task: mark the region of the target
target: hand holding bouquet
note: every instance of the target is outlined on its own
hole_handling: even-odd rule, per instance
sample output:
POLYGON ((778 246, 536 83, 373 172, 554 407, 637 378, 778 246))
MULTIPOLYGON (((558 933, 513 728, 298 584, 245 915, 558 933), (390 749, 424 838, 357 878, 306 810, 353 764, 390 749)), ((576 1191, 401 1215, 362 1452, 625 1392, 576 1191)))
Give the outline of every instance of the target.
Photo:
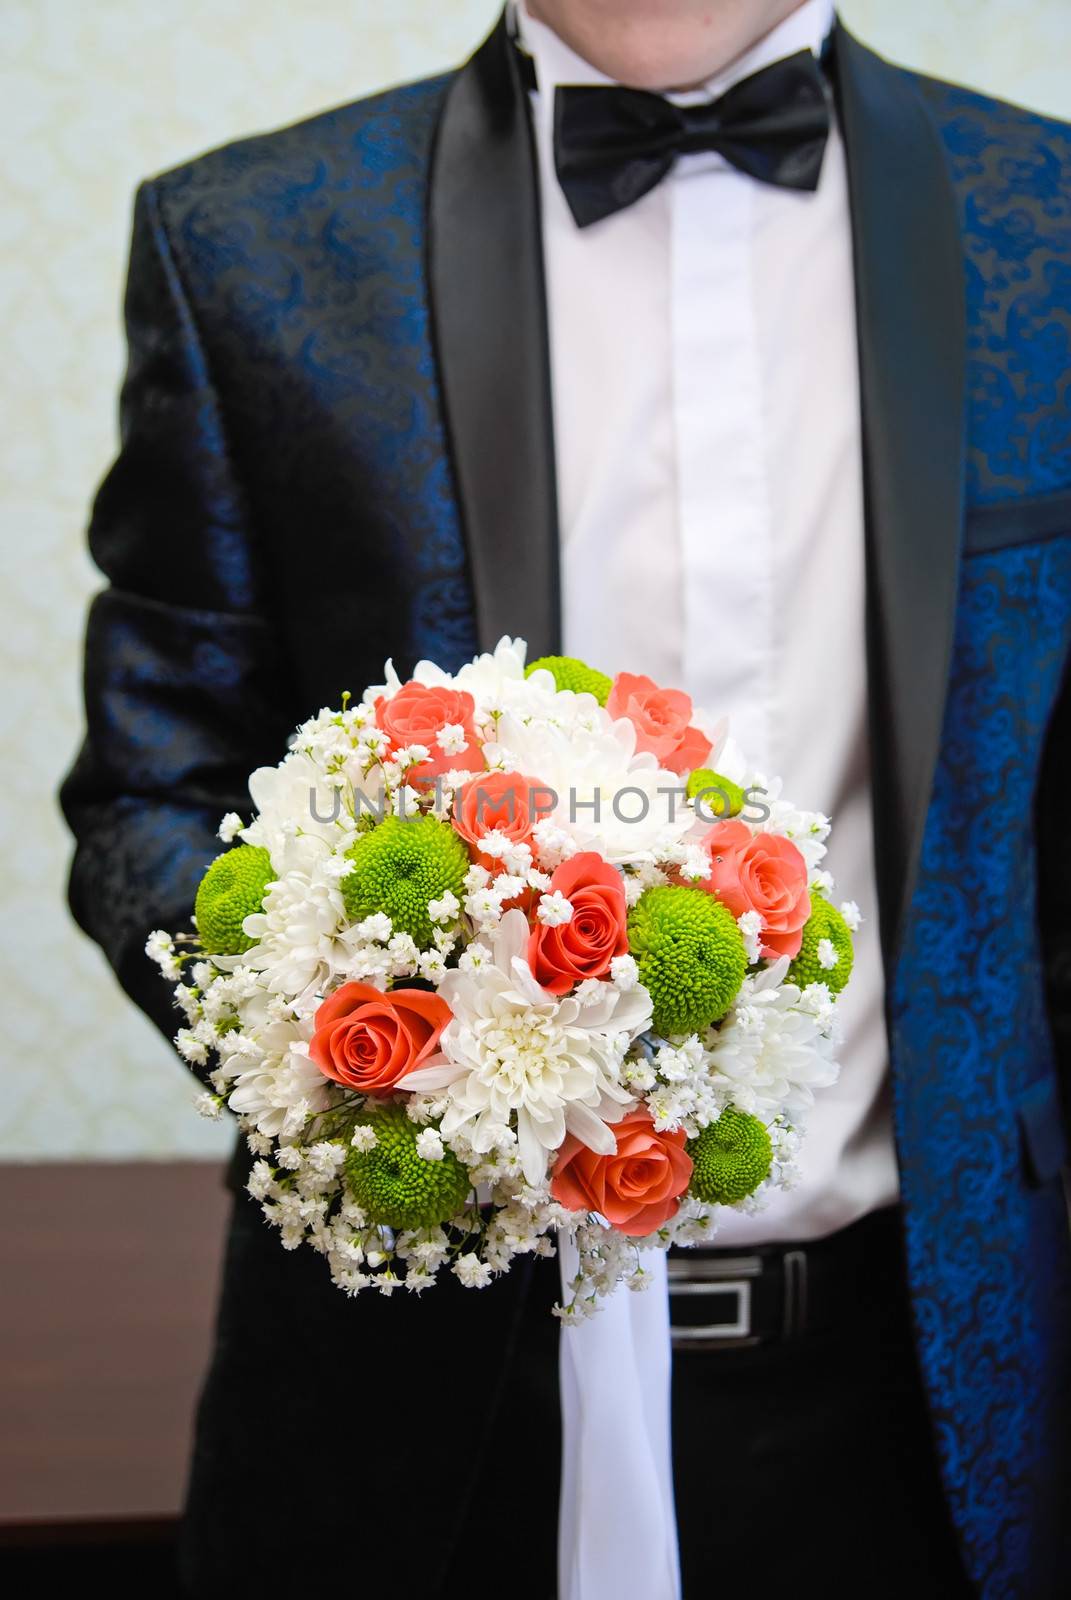
POLYGON ((833 907, 831 878, 820 867, 830 823, 783 800, 682 694, 624 672, 613 679, 569 657, 524 664, 524 642, 507 640, 452 675, 425 661, 404 684, 387 665, 385 682, 302 725, 280 765, 251 774, 254 818, 224 817, 219 835, 230 846, 208 869, 196 895, 196 938, 153 933, 147 949, 171 980, 186 1021, 175 1042, 212 1084, 201 1108, 236 1112, 256 1157, 249 1188, 290 1249, 306 1241, 322 1253, 342 1290, 422 1291, 447 1267, 467 1286, 482 1287, 524 1252, 551 1254, 557 1231, 573 1235, 581 1262, 564 1314, 582 1316, 621 1280, 643 1286, 643 1250, 710 1239, 722 1206, 754 1206, 796 1176, 793 1160, 815 1092, 835 1081, 836 1000, 851 972, 855 906, 833 907))

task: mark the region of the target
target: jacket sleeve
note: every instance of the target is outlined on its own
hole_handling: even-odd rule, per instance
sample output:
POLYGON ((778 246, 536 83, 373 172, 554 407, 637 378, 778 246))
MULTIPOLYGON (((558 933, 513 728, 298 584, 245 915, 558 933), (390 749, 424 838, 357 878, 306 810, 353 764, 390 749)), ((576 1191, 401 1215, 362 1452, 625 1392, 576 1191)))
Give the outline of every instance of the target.
POLYGON ((152 182, 137 190, 125 307, 129 362, 120 397, 120 450, 93 503, 89 536, 91 554, 109 583, 90 605, 85 648, 86 732, 83 747, 61 790, 61 806, 77 843, 69 881, 70 906, 78 923, 103 949, 125 990, 170 1039, 180 1024, 167 984, 143 952, 146 936, 157 926, 173 932, 187 926, 199 876, 222 848, 215 831, 226 810, 250 815, 246 778, 256 766, 279 761, 296 718, 287 702, 292 678, 283 663, 245 496, 228 452, 221 410, 188 297, 184 291, 152 182))
POLYGON ((1055 1047, 1063 1101, 1065 1127, 1071 1136, 1071 855, 1066 849, 1068 791, 1071 784, 1071 665, 1069 661, 1047 735, 1039 785, 1035 818, 1038 844, 1038 908, 1048 1012, 1055 1047))

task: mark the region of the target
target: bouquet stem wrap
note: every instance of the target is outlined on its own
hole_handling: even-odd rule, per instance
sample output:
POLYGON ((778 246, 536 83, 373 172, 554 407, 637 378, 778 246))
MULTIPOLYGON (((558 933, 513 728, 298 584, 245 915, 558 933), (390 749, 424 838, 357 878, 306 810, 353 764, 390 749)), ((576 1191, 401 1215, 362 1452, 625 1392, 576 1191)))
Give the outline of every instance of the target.
MULTIPOLYGON (((680 1576, 673 1492, 670 1422, 671 1360, 665 1256, 652 1257, 650 1288, 639 1295, 620 1286, 604 1303, 600 1315, 563 1328, 560 1344, 562 1428, 562 1477, 559 1528, 559 1600, 618 1600, 635 1594, 649 1600, 680 1600, 680 1576)), ((566 1239, 560 1249, 564 1295, 580 1268, 575 1246, 566 1239)))

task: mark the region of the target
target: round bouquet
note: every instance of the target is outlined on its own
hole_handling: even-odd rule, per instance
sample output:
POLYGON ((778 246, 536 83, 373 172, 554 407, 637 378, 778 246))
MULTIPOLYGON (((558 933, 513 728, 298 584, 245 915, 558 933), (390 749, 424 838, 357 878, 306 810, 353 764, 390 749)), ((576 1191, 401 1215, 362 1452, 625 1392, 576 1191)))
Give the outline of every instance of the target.
POLYGON ((202 1110, 236 1112, 256 1159, 248 1186, 289 1249, 305 1241, 322 1253, 339 1288, 423 1291, 447 1268, 467 1287, 484 1287, 520 1253, 552 1254, 557 1233, 573 1237, 580 1262, 563 1313, 580 1317, 621 1280, 642 1287, 644 1250, 709 1240, 722 1207, 752 1207, 795 1177, 794 1159, 815 1092, 835 1082, 836 1000, 851 972, 855 906, 835 907, 823 860, 829 820, 793 807, 680 692, 624 672, 613 679, 571 657, 525 662, 524 642, 507 639, 452 675, 425 661, 402 683, 388 662, 384 682, 303 724, 281 764, 251 774, 252 820, 229 814, 219 826, 226 849, 208 868, 195 897, 195 935, 152 934, 147 949, 171 981, 186 1022, 175 1043, 208 1077, 202 1110))

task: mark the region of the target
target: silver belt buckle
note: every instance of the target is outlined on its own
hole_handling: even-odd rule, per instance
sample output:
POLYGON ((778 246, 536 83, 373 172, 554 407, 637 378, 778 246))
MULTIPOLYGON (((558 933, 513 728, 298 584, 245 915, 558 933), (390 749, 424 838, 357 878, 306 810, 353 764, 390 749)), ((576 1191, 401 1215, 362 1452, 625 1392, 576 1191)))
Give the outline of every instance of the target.
POLYGON ((673 1257, 667 1262, 670 1299, 735 1295, 735 1314, 731 1320, 686 1326, 673 1324, 671 1314, 671 1343, 674 1350, 697 1351, 748 1347, 760 1343, 760 1336, 751 1332, 751 1282, 763 1272, 762 1258, 755 1256, 727 1257, 706 1257, 690 1256, 673 1257))

